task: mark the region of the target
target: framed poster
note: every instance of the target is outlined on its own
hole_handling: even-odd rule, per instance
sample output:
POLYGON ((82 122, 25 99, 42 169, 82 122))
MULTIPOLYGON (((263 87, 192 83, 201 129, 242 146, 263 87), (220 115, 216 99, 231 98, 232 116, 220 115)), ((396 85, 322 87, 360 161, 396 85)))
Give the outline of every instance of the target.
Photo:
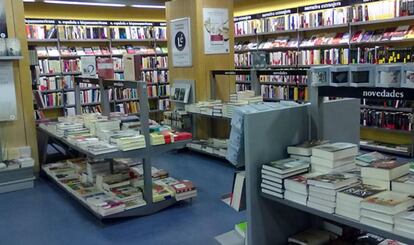
POLYGON ((224 8, 203 8, 204 42, 204 48, 205 54, 226 54, 230 52, 229 45, 229 30, 230 32, 229 23, 229 18, 228 9, 224 8))
POLYGON ((5 10, 5 0, 0 0, 0 38, 7 38, 7 26, 5 10))
POLYGON ((2 105, 0 109, 0 122, 7 121, 13 121, 17 119, 17 112, 16 95, 14 79, 13 70, 13 62, 0 62, 0 105, 2 105))
POLYGON ((172 57, 173 67, 192 67, 192 54, 190 22, 190 18, 183 18, 179 19, 171 20, 170 30, 171 32, 171 38, 173 39, 172 48, 172 57))

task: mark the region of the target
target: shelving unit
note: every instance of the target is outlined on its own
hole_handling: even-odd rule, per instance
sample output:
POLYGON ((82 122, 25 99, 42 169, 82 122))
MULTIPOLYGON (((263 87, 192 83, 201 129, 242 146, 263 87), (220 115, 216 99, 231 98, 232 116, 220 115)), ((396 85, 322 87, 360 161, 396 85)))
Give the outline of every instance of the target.
MULTIPOLYGON (((87 205, 85 201, 81 199, 72 193, 45 171, 43 172, 54 181, 60 187, 65 191, 100 220, 107 220, 117 218, 133 217, 149 215, 160 211, 174 205, 177 201, 173 198, 154 203, 152 191, 151 157, 173 150, 184 148, 186 144, 190 142, 189 140, 176 142, 172 144, 168 144, 156 146, 151 146, 150 142, 149 119, 149 106, 147 96, 146 83, 142 82, 119 80, 107 80, 84 78, 77 78, 77 83, 84 82, 84 83, 99 84, 103 94, 107 94, 109 88, 116 87, 133 88, 138 90, 138 94, 140 98, 140 110, 141 132, 145 137, 146 147, 142 149, 127 151, 119 151, 105 154, 95 155, 69 142, 63 138, 59 137, 48 131, 38 127, 40 153, 41 159, 40 163, 44 165, 47 161, 47 144, 51 141, 64 147, 64 149, 70 149, 90 158, 108 159, 111 163, 111 169, 113 169, 113 163, 112 159, 117 158, 139 158, 143 159, 144 178, 144 187, 143 192, 144 200, 148 203, 144 206, 135 208, 111 215, 103 216, 98 213, 87 205)), ((108 99, 102 99, 102 108, 105 108, 103 114, 109 116, 109 103, 108 99)), ((76 95, 80 94, 79 86, 75 86, 76 95)), ((80 106, 78 102, 76 106, 78 114, 80 111, 80 106)))
MULTIPOLYGON (((116 28, 123 27, 123 25, 131 25, 131 28, 134 27, 151 28, 162 28, 166 27, 166 23, 160 22, 155 22, 151 23, 147 22, 128 22, 106 21, 92 21, 95 22, 99 22, 99 25, 92 23, 88 25, 89 21, 82 21, 82 23, 77 20, 65 21, 50 19, 40 20, 42 19, 26 19, 26 25, 40 26, 42 25, 55 28, 55 35, 58 38, 44 39, 28 39, 29 46, 55 46, 61 54, 61 47, 70 45, 75 46, 86 45, 100 47, 103 45, 110 50, 111 54, 93 55, 96 57, 122 58, 123 54, 113 54, 112 49, 118 46, 131 45, 131 47, 137 45, 144 45, 154 50, 154 53, 143 53, 143 57, 148 57, 169 56, 165 53, 161 54, 155 50, 160 46, 166 46, 165 42, 168 42, 164 37, 158 38, 128 39, 120 39, 112 38, 111 29, 116 28), (62 38, 59 31, 61 26, 74 25, 71 23, 79 23, 79 27, 88 26, 97 26, 106 29, 108 39, 72 39, 62 38)), ((64 59, 76 59, 81 57, 83 55, 64 55, 60 54, 59 56, 49 57, 37 57, 43 59, 58 60, 62 68, 64 59)), ((60 73, 46 74, 39 74, 39 77, 53 77, 76 76, 81 75, 81 72, 58 72, 60 73)), ((159 110, 157 101, 157 110, 151 110, 154 119, 159 119, 160 117, 159 113, 166 109, 159 110)), ((149 69, 144 69, 141 71, 160 71, 167 72, 169 68, 153 68, 149 69)), ((115 70, 116 76, 122 78, 124 70, 115 70)), ((59 109, 66 109, 66 107, 62 108, 48 107, 41 110, 44 111, 59 109)), ((63 89, 63 97, 66 98, 66 92, 72 92, 74 89, 63 89)), ((162 96, 153 96, 150 100, 167 99, 162 96)), ((66 114, 58 110, 57 113, 61 115, 66 114)), ((47 112, 47 114, 57 114, 55 113, 51 113, 47 112)), ((156 84, 160 86, 165 84, 156 84)), ((37 82, 40 79, 36 78, 37 82)), ((89 104, 94 105, 94 103, 89 104)), ((51 116, 55 117, 56 115, 51 116)))

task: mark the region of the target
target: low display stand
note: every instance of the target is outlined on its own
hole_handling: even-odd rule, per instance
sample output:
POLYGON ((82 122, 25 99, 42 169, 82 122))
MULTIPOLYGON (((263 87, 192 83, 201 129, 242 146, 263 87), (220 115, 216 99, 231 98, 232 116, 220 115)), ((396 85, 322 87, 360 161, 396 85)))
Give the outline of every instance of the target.
MULTIPOLYGON (((106 80, 86 78, 81 77, 76 79, 75 95, 79 98, 79 83, 91 83, 99 85, 102 92, 102 102, 103 114, 109 115, 109 110, 104 108, 109 108, 109 101, 107 95, 108 88, 118 87, 139 89, 138 90, 140 108, 141 134, 143 134, 147 143, 145 148, 136 150, 126 151, 118 151, 111 153, 95 155, 44 129, 38 127, 38 132, 41 137, 41 149, 38 150, 41 152, 41 164, 47 163, 47 146, 49 141, 53 141, 66 148, 77 152, 90 158, 108 159, 111 163, 111 169, 113 169, 113 158, 141 158, 143 161, 144 183, 143 194, 146 205, 141 207, 135 208, 111 215, 107 216, 103 216, 92 209, 82 200, 73 194, 57 181, 54 181, 98 218, 102 220, 117 218, 139 216, 149 215, 171 206, 177 202, 174 197, 163 201, 154 203, 153 198, 151 167, 151 156, 158 155, 176 149, 182 149, 191 140, 179 141, 175 143, 156 146, 150 145, 149 114, 149 107, 147 97, 147 86, 145 82, 141 82, 120 80, 106 80)), ((80 101, 76 99, 77 105, 76 104, 77 112, 80 113, 80 107, 78 106, 80 101)), ((54 180, 54 178, 46 173, 50 178, 54 180)))

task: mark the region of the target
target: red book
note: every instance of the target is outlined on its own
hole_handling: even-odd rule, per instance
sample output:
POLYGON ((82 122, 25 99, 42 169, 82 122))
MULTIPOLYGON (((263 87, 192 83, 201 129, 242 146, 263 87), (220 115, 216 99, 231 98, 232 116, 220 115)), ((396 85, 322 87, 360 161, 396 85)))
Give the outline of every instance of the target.
POLYGON ((98 58, 97 61, 97 73, 99 78, 106 79, 114 79, 115 74, 113 65, 113 61, 112 58, 98 58))
POLYGON ((176 134, 175 132, 174 141, 181 141, 188 140, 192 139, 192 134, 187 132, 177 132, 176 134))
POLYGON ((181 193, 191 191, 195 189, 192 182, 188 180, 182 180, 184 181, 179 181, 178 183, 171 186, 175 191, 177 193, 181 193))

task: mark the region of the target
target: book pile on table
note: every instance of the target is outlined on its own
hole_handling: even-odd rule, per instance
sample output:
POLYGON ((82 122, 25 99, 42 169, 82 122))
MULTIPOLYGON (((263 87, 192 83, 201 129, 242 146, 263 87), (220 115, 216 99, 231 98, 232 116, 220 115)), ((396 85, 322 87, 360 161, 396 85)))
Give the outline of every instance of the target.
POLYGON ((391 160, 385 159, 387 160, 382 160, 376 161, 367 166, 361 168, 361 174, 363 183, 366 184, 378 186, 391 190, 391 181, 408 174, 410 171, 410 165, 407 161, 399 162, 395 160, 391 160))
POLYGON ((145 138, 142 134, 141 136, 138 131, 133 131, 129 130, 124 132, 121 131, 117 134, 110 136, 109 142, 112 144, 116 145, 119 149, 123 151, 127 151, 145 148, 146 147, 145 138))
POLYGON ((409 210, 414 204, 414 199, 407 194, 400 193, 392 191, 385 191, 365 199, 361 203, 361 223, 387 231, 392 232, 394 228, 394 216, 402 212, 409 210))
POLYGON ((293 158, 307 161, 311 161, 312 152, 312 148, 321 145, 328 143, 328 141, 324 141, 317 140, 313 141, 307 141, 303 143, 293 146, 289 146, 287 149, 288 154, 290 154, 290 157, 293 158))
POLYGON ((165 140, 164 135, 156 133, 151 133, 150 136, 151 145, 162 145, 166 143, 165 140))
POLYGON ((411 239, 414 239, 414 229, 413 231, 414 223, 414 208, 412 208, 408 210, 401 213, 394 217, 395 222, 394 229, 394 233, 398 234, 399 235, 407 237, 411 239))
POLYGON ((91 153, 95 155, 110 153, 118 151, 118 149, 116 145, 114 145, 104 142, 101 141, 97 143, 92 145, 88 145, 84 147, 84 149, 91 153))
POLYGON ((335 213, 355 220, 360 220, 360 210, 361 202, 366 198, 370 197, 386 190, 382 188, 368 185, 360 184, 359 185, 353 186, 340 191, 337 193, 335 213))
POLYGON ((307 205, 308 196, 309 192, 307 182, 308 178, 315 176, 315 173, 308 173, 306 174, 293 176, 288 178, 284 180, 284 186, 285 188, 284 197, 287 201, 288 200, 301 204, 305 206, 307 205))
POLYGON ((261 186, 262 192, 271 195, 281 198, 285 197, 284 196, 284 180, 289 177, 300 174, 308 172, 310 163, 305 161, 300 160, 291 158, 287 158, 289 159, 284 159, 263 164, 261 172, 262 172, 262 179, 261 186))
POLYGON ((123 201, 118 201, 112 197, 104 193, 99 193, 86 197, 86 201, 93 210, 94 210, 98 213, 103 216, 106 216, 124 211, 126 207, 125 203, 121 202, 123 201))
POLYGON ((388 160, 394 160, 395 158, 373 151, 375 152, 373 152, 362 154, 356 157, 356 164, 359 166, 368 166, 377 161, 388 160))
POLYGON ((328 173, 333 171, 340 172, 344 172, 352 170, 356 168, 355 158, 358 154, 358 148, 356 144, 338 142, 338 143, 325 144, 312 148, 312 154, 311 159, 312 171, 317 172, 324 173, 328 173))
POLYGON ((410 172, 409 174, 401 177, 392 181, 392 190, 397 192, 409 194, 414 196, 414 174, 410 172))
MULTIPOLYGON (((45 165, 41 167, 49 176, 57 181, 62 187, 76 196, 81 201, 87 204, 96 212, 103 216, 114 214, 130 209, 140 207, 147 204, 143 197, 143 191, 144 186, 143 175, 143 164, 133 159, 114 159, 113 173, 110 172, 110 166, 108 161, 99 160, 93 161, 82 158, 78 158, 45 165)), ((197 189, 190 180, 179 180, 169 177, 167 171, 153 167, 151 168, 153 183, 153 198, 155 202, 171 199, 178 201, 186 200, 197 196, 197 189)))
POLYGON ((66 136, 66 137, 70 136, 74 136, 76 135, 78 136, 91 133, 90 132, 90 130, 84 127, 82 123, 60 123, 56 124, 56 134, 58 137, 62 137, 66 136))
MULTIPOLYGON (((110 131, 115 130, 120 130, 121 121, 120 120, 116 120, 110 119, 112 120, 99 120, 94 122, 90 124, 91 133, 95 135, 98 135, 100 131, 106 130, 110 131)), ((88 127, 86 123, 85 121, 85 126, 88 127)))
POLYGON ((334 213, 336 206, 336 196, 338 191, 342 189, 357 183, 358 181, 358 177, 352 174, 332 173, 328 173, 309 178, 307 182, 309 186, 309 196, 307 206, 328 213, 334 213))
POLYGON ((109 174, 110 172, 110 162, 108 161, 102 160, 92 161, 94 160, 89 160, 86 164, 86 170, 87 180, 90 182, 95 183, 95 182, 97 175, 102 174, 109 174))

